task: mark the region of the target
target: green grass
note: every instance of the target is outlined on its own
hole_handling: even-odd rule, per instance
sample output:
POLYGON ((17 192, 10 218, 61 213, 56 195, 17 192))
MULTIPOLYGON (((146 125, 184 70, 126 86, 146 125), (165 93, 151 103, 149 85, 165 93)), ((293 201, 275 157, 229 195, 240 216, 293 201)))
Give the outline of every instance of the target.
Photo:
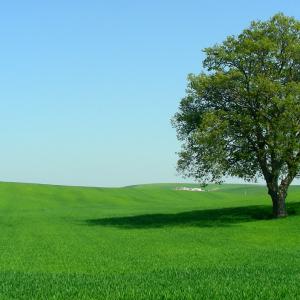
POLYGON ((300 187, 291 187, 288 198, 289 217, 281 220, 271 220, 271 205, 265 187, 252 185, 234 185, 208 186, 209 191, 200 193, 174 190, 179 185, 169 184, 143 185, 120 188, 87 188, 5 183, 0 183, 0 299, 278 299, 300 299, 300 187))

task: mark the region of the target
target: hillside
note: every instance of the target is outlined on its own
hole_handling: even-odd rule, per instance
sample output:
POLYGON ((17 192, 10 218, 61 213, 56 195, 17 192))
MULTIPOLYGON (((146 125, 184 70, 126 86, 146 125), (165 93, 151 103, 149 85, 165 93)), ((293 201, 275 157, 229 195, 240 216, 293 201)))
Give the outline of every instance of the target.
POLYGON ((290 216, 285 219, 271 220, 271 203, 264 187, 255 185, 233 185, 209 186, 206 192, 177 191, 176 187, 188 185, 170 184, 141 185, 121 188, 91 188, 9 183, 0 183, 0 219, 1 225, 0 238, 1 242, 0 255, 0 299, 7 299, 242 299, 296 299, 300 293, 300 186, 291 186, 287 201, 290 216))

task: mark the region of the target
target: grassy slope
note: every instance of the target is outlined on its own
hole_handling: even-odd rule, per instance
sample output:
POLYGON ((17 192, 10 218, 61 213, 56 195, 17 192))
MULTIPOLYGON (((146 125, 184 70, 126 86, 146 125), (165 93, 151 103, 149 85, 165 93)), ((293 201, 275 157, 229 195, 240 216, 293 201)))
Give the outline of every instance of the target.
POLYGON ((264 187, 245 185, 225 185, 220 187, 210 186, 211 192, 198 193, 173 190, 177 185, 167 184, 136 186, 117 189, 66 187, 5 183, 0 183, 0 242, 0 299, 191 299, 296 299, 300 294, 300 201, 300 187, 292 187, 289 194, 288 204, 291 217, 280 220, 270 220, 270 203, 264 187))

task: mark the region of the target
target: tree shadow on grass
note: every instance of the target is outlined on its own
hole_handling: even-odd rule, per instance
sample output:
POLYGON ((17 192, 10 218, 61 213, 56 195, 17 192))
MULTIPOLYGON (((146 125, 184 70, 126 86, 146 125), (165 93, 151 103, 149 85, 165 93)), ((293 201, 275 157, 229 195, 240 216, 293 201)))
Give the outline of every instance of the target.
MULTIPOLYGON (((122 228, 127 229, 140 229, 170 227, 178 226, 183 227, 189 226, 200 227, 214 227, 223 226, 221 227, 231 226, 238 223, 248 222, 260 220, 268 220, 272 219, 272 210, 271 206, 261 206, 251 206, 227 208, 200 210, 191 211, 172 214, 148 214, 132 216, 116 217, 97 219, 93 219, 85 220, 85 223, 90 226, 105 226, 122 228)), ((287 206, 289 216, 294 215, 298 212, 300 213, 300 202, 298 203, 289 203, 287 206)))

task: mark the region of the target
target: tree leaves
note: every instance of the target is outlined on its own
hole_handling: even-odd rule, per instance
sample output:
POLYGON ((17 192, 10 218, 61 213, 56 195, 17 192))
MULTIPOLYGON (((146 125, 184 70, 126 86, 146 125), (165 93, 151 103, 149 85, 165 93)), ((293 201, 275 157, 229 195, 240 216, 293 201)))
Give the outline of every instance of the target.
POLYGON ((293 178, 300 168, 300 22, 282 14, 277 14, 268 21, 264 22, 254 22, 237 37, 230 36, 223 43, 204 50, 206 57, 203 63, 208 72, 197 75, 190 74, 188 78, 187 96, 180 103, 179 110, 172 119, 173 126, 177 129, 178 137, 183 143, 182 150, 179 155, 178 170, 187 176, 193 177, 200 181, 219 181, 226 175, 236 176, 249 180, 254 180, 259 176, 263 175, 266 180, 278 181, 293 178))

